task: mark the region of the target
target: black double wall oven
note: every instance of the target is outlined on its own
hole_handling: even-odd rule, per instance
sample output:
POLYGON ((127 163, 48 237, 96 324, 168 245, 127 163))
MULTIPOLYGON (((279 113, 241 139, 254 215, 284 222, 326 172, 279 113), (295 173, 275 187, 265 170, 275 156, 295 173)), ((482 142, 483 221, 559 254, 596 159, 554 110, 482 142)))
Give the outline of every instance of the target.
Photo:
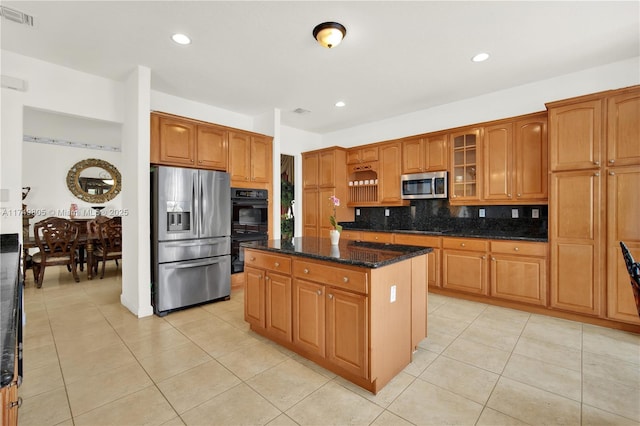
POLYGON ((231 188, 231 207, 232 211, 231 238, 231 249, 232 273, 244 272, 244 250, 242 243, 257 241, 266 241, 268 238, 268 191, 263 189, 231 188))

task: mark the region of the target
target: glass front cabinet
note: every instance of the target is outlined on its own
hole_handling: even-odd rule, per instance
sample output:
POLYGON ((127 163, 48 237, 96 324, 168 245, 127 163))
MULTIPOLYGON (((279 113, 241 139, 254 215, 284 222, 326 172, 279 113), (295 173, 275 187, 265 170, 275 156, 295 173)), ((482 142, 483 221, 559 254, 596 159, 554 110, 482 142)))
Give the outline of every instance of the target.
POLYGON ((450 193, 450 202, 455 203, 469 201, 476 201, 480 199, 481 182, 482 146, 482 128, 471 128, 456 132, 451 134, 450 144, 451 150, 451 176, 449 177, 450 193))

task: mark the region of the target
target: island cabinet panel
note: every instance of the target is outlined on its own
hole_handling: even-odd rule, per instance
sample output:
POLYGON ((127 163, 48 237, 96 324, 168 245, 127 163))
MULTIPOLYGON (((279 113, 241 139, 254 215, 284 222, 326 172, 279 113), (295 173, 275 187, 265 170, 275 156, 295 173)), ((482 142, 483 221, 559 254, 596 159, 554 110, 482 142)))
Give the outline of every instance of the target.
POLYGON ((324 358, 326 354, 325 323, 325 286, 323 285, 295 278, 294 283, 293 316, 293 340, 295 345, 305 352, 317 355, 324 358))
POLYGON ((303 261, 294 261, 293 272, 294 276, 300 277, 307 280, 315 281, 324 283, 347 290, 362 293, 367 293, 368 289, 368 276, 366 271, 360 270, 347 269, 320 263, 303 261))
POLYGON ((440 287, 441 285, 440 275, 441 265, 441 251, 442 237, 427 236, 395 233, 394 236, 394 243, 399 244, 424 246, 425 247, 430 247, 434 250, 428 254, 427 272, 428 284, 429 287, 440 287))
POLYGON ((244 292, 245 306, 244 315, 247 322, 259 328, 265 328, 266 324, 265 303, 265 274, 263 270, 258 269, 251 267, 245 265, 245 288, 244 292))
POLYGON ((266 283, 266 296, 265 300, 266 328, 269 333, 277 335, 283 340, 288 341, 292 341, 292 320, 291 316, 292 312, 291 308, 292 302, 292 281, 290 277, 275 273, 267 272, 265 277, 266 283))

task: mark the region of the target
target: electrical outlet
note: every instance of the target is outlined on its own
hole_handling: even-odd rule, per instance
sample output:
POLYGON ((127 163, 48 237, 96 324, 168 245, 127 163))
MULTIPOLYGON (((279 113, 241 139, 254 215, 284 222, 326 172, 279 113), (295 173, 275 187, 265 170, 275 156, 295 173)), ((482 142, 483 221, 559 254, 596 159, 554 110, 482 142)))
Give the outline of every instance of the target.
POLYGON ((390 289, 390 302, 392 303, 396 301, 396 285, 392 285, 390 289))
POLYGON ((534 209, 536 208, 532 209, 532 218, 539 218, 539 209, 534 209))
POLYGON ((513 210, 512 208, 512 218, 518 218, 519 216, 519 214, 518 209, 514 208, 513 210))
POLYGON ((478 212, 480 218, 484 218, 486 212, 484 208, 480 208, 478 212))
POLYGON ((360 210, 358 207, 355 211, 356 216, 360 216, 360 210))
POLYGON ((390 213, 390 210, 385 208, 385 217, 389 217, 390 213))
POLYGON ((6 202, 10 201, 9 190, 10 189, 0 189, 0 202, 6 202))

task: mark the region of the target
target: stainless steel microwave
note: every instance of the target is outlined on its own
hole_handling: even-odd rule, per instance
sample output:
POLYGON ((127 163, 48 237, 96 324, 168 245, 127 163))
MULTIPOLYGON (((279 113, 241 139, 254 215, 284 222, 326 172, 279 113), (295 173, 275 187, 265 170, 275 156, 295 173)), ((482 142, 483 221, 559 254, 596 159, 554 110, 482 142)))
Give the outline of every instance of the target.
POLYGON ((423 199, 444 198, 448 197, 447 171, 435 172, 413 174, 409 174, 401 175, 401 193, 403 199, 423 199))

